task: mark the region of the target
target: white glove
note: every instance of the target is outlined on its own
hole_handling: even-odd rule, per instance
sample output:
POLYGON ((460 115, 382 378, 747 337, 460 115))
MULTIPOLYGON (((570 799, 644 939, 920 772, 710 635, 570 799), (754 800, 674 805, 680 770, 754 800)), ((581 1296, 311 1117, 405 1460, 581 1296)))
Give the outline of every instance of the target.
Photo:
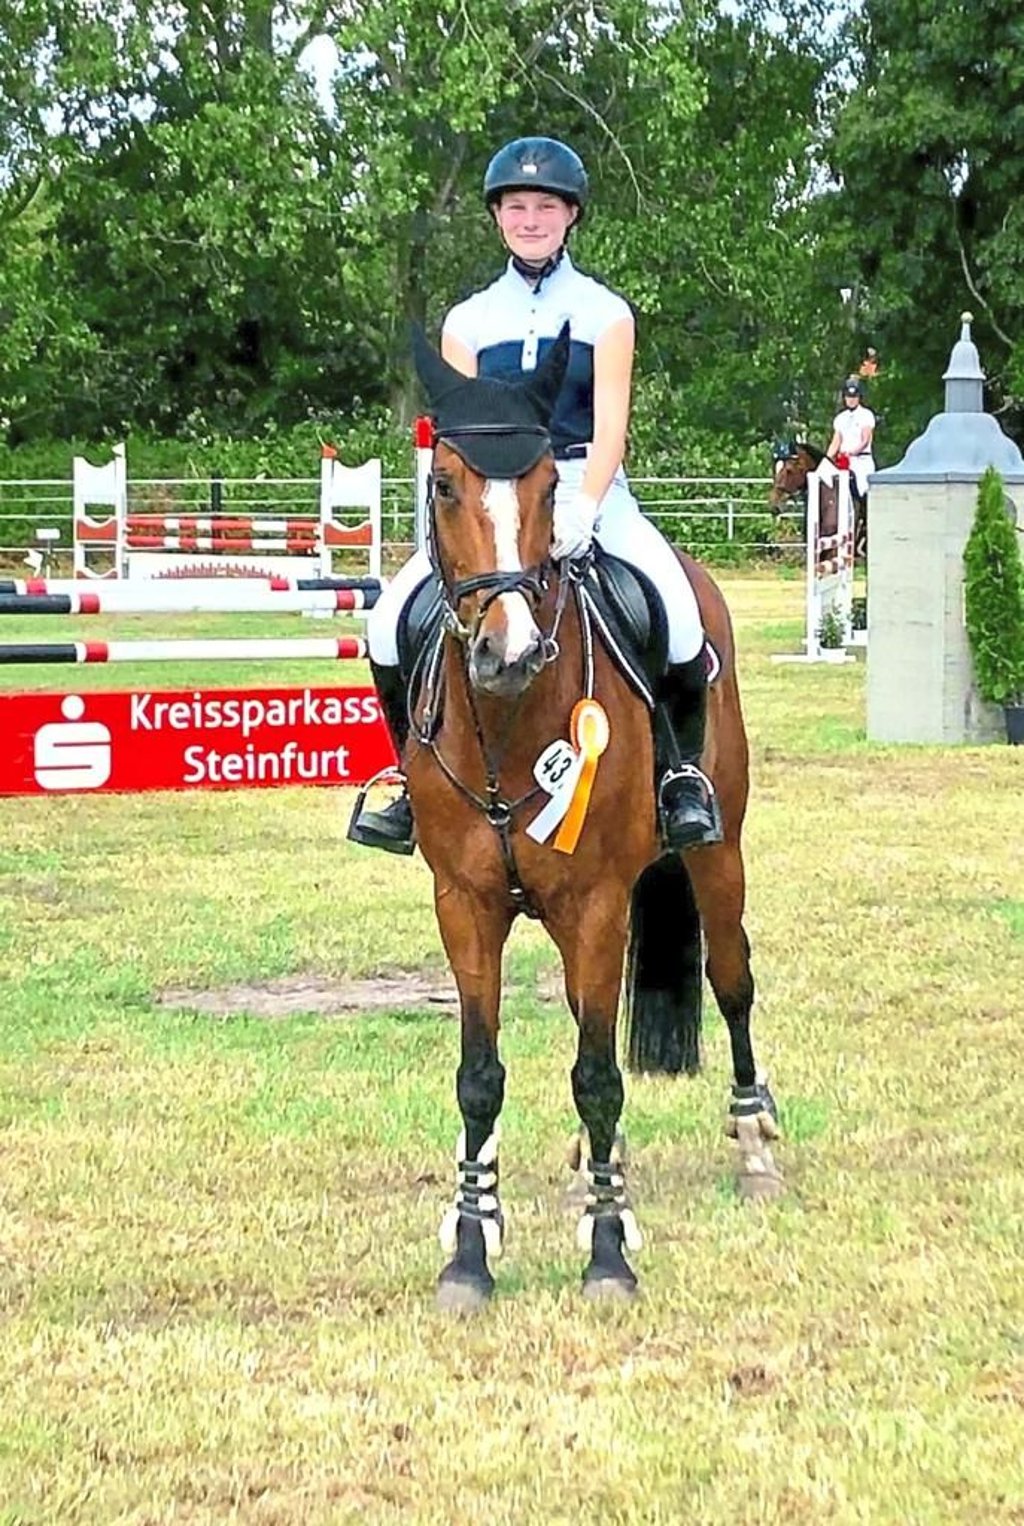
POLYGON ((553 519, 552 557, 556 560, 582 556, 590 546, 598 510, 598 503, 592 496, 579 491, 567 502, 560 503, 556 502, 553 519))

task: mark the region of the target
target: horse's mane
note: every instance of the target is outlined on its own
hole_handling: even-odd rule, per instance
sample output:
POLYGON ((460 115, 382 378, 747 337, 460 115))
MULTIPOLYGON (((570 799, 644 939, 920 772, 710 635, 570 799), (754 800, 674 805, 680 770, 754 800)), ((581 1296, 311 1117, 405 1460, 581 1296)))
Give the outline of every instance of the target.
POLYGON ((802 438, 791 437, 787 439, 776 439, 772 449, 773 459, 778 462, 783 462, 795 459, 802 454, 806 454, 810 459, 813 467, 817 467, 825 457, 825 452, 802 438))

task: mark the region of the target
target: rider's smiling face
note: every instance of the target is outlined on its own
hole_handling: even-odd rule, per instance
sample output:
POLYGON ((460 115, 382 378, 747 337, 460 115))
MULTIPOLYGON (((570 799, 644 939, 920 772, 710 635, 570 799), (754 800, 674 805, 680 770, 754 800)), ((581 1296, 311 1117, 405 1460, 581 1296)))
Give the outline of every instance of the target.
POLYGON ((564 243, 568 230, 576 219, 577 209, 559 196, 544 191, 519 190, 504 193, 494 208, 495 218, 505 243, 513 253, 526 260, 542 262, 558 251, 564 243))

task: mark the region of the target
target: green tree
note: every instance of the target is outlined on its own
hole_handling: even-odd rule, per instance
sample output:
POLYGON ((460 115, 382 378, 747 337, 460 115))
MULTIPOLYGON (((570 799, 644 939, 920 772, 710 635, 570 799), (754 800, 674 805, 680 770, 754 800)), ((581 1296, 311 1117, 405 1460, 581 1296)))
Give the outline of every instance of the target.
MULTIPOLYGON (((43 349, 54 357, 56 374, 90 341, 87 330, 75 314, 68 274, 55 234, 60 206, 59 175, 67 142, 59 109, 62 70, 66 62, 65 47, 73 48, 86 69, 91 59, 91 29, 73 4, 53 0, 24 0, 19 4, 0 7, 0 393, 1 439, 12 418, 21 418, 38 403, 38 360, 43 349)), ((45 386, 53 379, 47 372, 45 386)))
MULTIPOLYGON (((110 435, 134 426, 190 438, 365 415, 386 405, 400 422, 414 407, 407 357, 410 318, 436 326, 446 306, 498 271, 503 254, 480 203, 486 159, 505 139, 542 131, 571 140, 587 161, 594 187, 594 209, 573 244, 579 260, 626 293, 638 308, 640 341, 635 435, 647 458, 711 451, 723 437, 749 446, 779 428, 789 403, 833 382, 844 342, 836 291, 821 274, 822 237, 810 214, 821 80, 829 62, 819 0, 798 0, 782 21, 760 0, 727 17, 708 0, 667 8, 639 0, 523 0, 518 4, 375 0, 356 8, 329 0, 220 0, 141 0, 97 9, 89 0, 33 0, 38 39, 49 38, 43 95, 31 68, 22 79, 28 140, 48 166, 45 198, 32 200, 8 274, 40 321, 23 324, 0 382, 24 435, 110 435), (317 30, 332 37, 339 59, 333 116, 323 114, 298 58, 317 30)), ((30 159, 16 177, 31 191, 30 159)))
POLYGON ((996 470, 990 467, 981 479, 974 523, 964 551, 965 583, 965 620, 978 689, 984 701, 1000 704, 1024 704, 1024 572, 1015 521, 1008 515, 1002 479, 996 470))
POLYGON ((698 107, 684 140, 675 122, 649 146, 658 181, 631 238, 626 226, 629 207, 610 231, 610 241, 633 249, 632 265, 658 277, 643 352, 648 373, 661 373, 678 403, 687 434, 727 436, 746 444, 771 437, 795 416, 808 418, 818 398, 838 382, 844 340, 837 283, 828 285, 811 210, 815 168, 811 151, 820 130, 821 86, 834 58, 821 6, 812 1, 787 7, 783 16, 768 4, 748 4, 735 14, 713 7, 699 22, 691 49, 701 80, 698 107))
POLYGON ((902 438, 916 432, 937 407, 951 321, 966 306, 978 315, 977 332, 990 377, 990 396, 1008 428, 1022 438, 1018 403, 1024 391, 1024 19, 1018 9, 990 0, 865 0, 846 25, 845 44, 855 83, 838 113, 826 154, 838 188, 829 203, 830 214, 842 227, 862 284, 864 327, 899 380, 888 389, 902 438))

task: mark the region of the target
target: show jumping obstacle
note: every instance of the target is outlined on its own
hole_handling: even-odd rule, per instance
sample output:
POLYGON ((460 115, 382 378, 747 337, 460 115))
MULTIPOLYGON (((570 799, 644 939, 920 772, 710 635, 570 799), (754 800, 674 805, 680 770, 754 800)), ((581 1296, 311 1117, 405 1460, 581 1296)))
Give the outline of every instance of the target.
MULTIPOLYGON (((323 578, 331 576, 336 552, 366 551, 368 576, 381 577, 381 517, 382 471, 380 459, 373 459, 356 468, 344 467, 332 446, 322 448, 318 510, 315 515, 278 517, 221 512, 218 507, 224 484, 215 482, 211 513, 200 515, 129 511, 125 446, 118 445, 109 464, 99 467, 78 456, 73 460, 73 570, 77 580, 145 580, 187 575, 209 578, 279 574, 300 579, 308 574, 311 560, 323 578), (362 509, 366 516, 357 523, 347 523, 337 516, 344 509, 362 509), (113 515, 100 519, 90 516, 89 509, 112 507, 113 515), (112 564, 98 570, 94 559, 101 554, 112 564)), ((183 484, 169 482, 160 485, 169 489, 183 484)))
POLYGON ((853 644, 854 528, 849 468, 840 468, 836 474, 837 523, 835 533, 824 535, 821 528, 821 482, 816 472, 807 477, 806 567, 805 572, 805 651, 798 654, 783 654, 772 657, 775 663, 840 663, 856 660, 844 649, 853 644), (840 645, 825 647, 822 642, 822 628, 827 616, 833 616, 840 629, 840 645))
POLYGON ((355 660, 368 656, 367 642, 362 638, 341 637, 328 639, 306 638, 267 639, 263 638, 226 638, 161 641, 142 640, 119 642, 20 643, 0 645, 0 665, 31 664, 80 664, 181 661, 265 661, 285 659, 355 660))
MULTIPOLYGON (((326 449, 321 464, 319 518, 276 518, 217 514, 216 482, 210 514, 129 514, 125 449, 121 445, 105 468, 77 458, 74 464, 74 578, 0 579, 0 614, 27 615, 334 612, 370 610, 381 593, 380 462, 348 470, 326 449), (333 575, 332 552, 354 546, 367 550, 368 576, 333 575), (366 507, 367 519, 357 526, 337 525, 334 510, 366 507), (94 520, 88 509, 113 508, 112 516, 94 520), (102 554, 112 565, 99 569, 89 560, 102 554)), ((218 689, 89 691, 88 696, 43 692, 0 694, 0 734, 14 741, 0 752, 0 795, 269 787, 277 785, 363 785, 394 762, 393 747, 372 689, 218 689)), ((240 639, 0 644, 0 665, 295 659, 337 661, 366 658, 366 641, 348 637, 324 640, 240 639)), ((416 430, 416 544, 423 544, 433 434, 430 420, 418 420, 416 430)))
MULTIPOLYGON (((211 484, 211 514, 129 514, 124 446, 105 468, 74 460, 73 578, 0 579, 0 614, 59 616, 206 613, 334 615, 372 610, 381 593, 381 462, 348 470, 328 448, 322 454, 318 515, 304 518, 219 513, 220 483, 211 484), (367 576, 334 575, 334 554, 356 548, 367 552, 367 576), (365 510, 359 524, 342 523, 338 511, 351 507, 365 510), (114 510, 102 520, 87 512, 98 507, 114 510)), ((393 749, 372 689, 224 689, 207 690, 89 692, 87 696, 50 693, 0 694, 0 731, 11 743, 0 751, 0 795, 64 792, 364 784, 394 761, 393 749)), ((1 643, 0 666, 199 662, 352 661, 368 657, 366 640, 348 636, 325 639, 245 638, 1 643)))

